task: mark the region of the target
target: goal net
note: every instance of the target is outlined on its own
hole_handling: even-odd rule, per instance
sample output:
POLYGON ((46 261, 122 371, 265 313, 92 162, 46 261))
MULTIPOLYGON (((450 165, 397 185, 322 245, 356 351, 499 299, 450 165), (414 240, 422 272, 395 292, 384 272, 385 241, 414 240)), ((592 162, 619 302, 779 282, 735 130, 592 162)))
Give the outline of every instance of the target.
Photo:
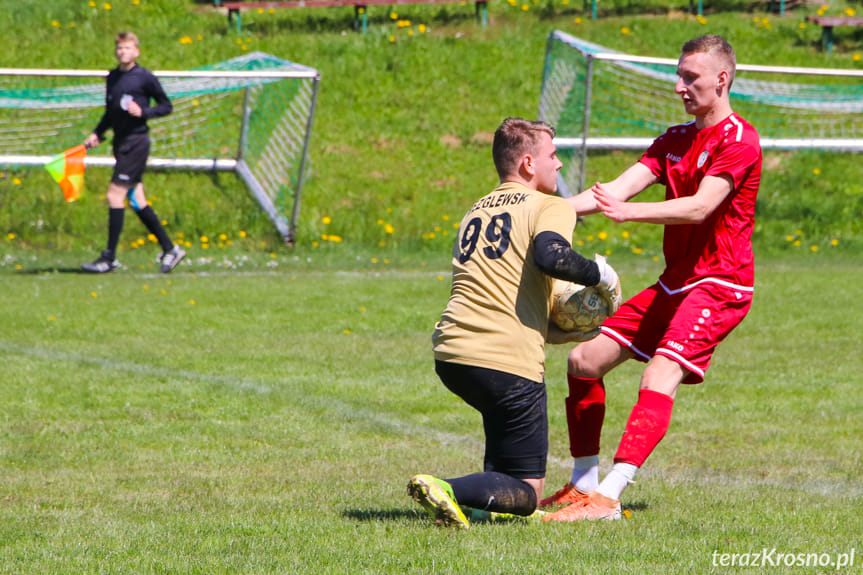
MULTIPOLYGON (((293 243, 299 210, 300 192, 308 167, 308 149, 320 74, 314 69, 257 52, 192 71, 155 71, 174 107, 173 113, 167 117, 148 121, 152 142, 148 166, 158 169, 168 169, 234 172, 241 179, 287 243, 293 243)), ((44 165, 55 154, 81 143, 95 127, 104 112, 106 71, 76 70, 0 69, 0 165, 11 167, 44 165)), ((109 146, 103 146, 88 153, 85 166, 114 166, 109 146)))
MULTIPOLYGON (((567 195, 584 190, 587 150, 610 149, 644 150, 670 126, 691 121, 674 89, 678 78, 676 74, 677 60, 634 56, 614 51, 556 30, 549 35, 546 51, 538 117, 557 128, 556 143, 564 164, 560 179, 560 194, 567 195)), ((863 152, 863 71, 808 68, 775 67, 739 64, 730 96, 733 109, 756 126, 764 149, 817 149, 863 152)))

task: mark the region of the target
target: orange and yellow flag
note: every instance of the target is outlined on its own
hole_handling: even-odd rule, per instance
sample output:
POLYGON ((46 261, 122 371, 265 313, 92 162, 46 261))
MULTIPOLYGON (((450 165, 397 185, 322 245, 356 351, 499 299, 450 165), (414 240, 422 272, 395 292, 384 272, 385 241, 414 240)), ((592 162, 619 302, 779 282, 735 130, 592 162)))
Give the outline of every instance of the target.
POLYGON ((53 157, 45 166, 46 169, 60 186, 67 202, 73 202, 79 197, 84 187, 84 161, 86 154, 86 147, 81 144, 53 157))

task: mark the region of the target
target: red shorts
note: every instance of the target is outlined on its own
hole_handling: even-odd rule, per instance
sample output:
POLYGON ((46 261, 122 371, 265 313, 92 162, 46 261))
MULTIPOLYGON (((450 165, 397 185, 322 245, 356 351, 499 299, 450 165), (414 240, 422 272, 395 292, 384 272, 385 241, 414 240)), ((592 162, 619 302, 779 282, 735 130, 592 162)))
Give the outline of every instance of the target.
POLYGON ((602 332, 633 352, 638 360, 647 362, 655 355, 662 355, 678 363, 689 372, 682 383, 702 383, 715 347, 743 320, 750 308, 752 299, 752 289, 729 286, 707 281, 680 293, 669 293, 660 282, 642 291, 624 303, 616 313, 603 324, 602 332))

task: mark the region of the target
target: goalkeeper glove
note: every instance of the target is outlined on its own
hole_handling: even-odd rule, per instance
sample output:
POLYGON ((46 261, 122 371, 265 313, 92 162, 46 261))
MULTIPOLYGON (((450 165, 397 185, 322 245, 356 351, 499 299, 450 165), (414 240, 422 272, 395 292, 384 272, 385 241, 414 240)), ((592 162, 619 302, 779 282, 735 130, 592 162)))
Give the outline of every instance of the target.
POLYGON ((622 301, 620 281, 618 275, 615 271, 607 262, 605 257, 595 253, 595 261, 599 267, 600 275, 600 280, 596 287, 603 298, 607 301, 609 308, 609 316, 616 312, 620 306, 622 301))

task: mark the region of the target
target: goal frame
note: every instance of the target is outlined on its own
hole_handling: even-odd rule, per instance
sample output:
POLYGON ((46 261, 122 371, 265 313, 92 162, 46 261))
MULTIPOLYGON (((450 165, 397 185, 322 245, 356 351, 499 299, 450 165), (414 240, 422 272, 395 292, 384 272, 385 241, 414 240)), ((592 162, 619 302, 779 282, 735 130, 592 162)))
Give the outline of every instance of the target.
MULTIPOLYGON (((263 184, 250 167, 245 158, 247 143, 246 139, 251 112, 249 104, 249 86, 244 87, 243 107, 235 155, 231 157, 208 157, 186 158, 149 156, 146 167, 158 170, 221 172, 231 172, 240 178, 282 237, 286 245, 294 245, 299 214, 301 193, 306 174, 309 157, 309 147, 321 75, 316 69, 292 63, 293 70, 228 71, 208 70, 178 71, 153 71, 159 79, 190 79, 194 78, 217 79, 266 79, 273 81, 288 79, 309 79, 312 84, 299 164, 289 218, 282 214, 263 184)), ((109 71, 97 70, 75 69, 0 68, 0 76, 91 78, 105 80, 109 71)), ((42 166, 51 160, 55 155, 14 154, 0 154, 0 167, 25 167, 42 166)), ((88 154, 84 161, 85 166, 104 167, 113 167, 116 162, 114 156, 88 154)))

